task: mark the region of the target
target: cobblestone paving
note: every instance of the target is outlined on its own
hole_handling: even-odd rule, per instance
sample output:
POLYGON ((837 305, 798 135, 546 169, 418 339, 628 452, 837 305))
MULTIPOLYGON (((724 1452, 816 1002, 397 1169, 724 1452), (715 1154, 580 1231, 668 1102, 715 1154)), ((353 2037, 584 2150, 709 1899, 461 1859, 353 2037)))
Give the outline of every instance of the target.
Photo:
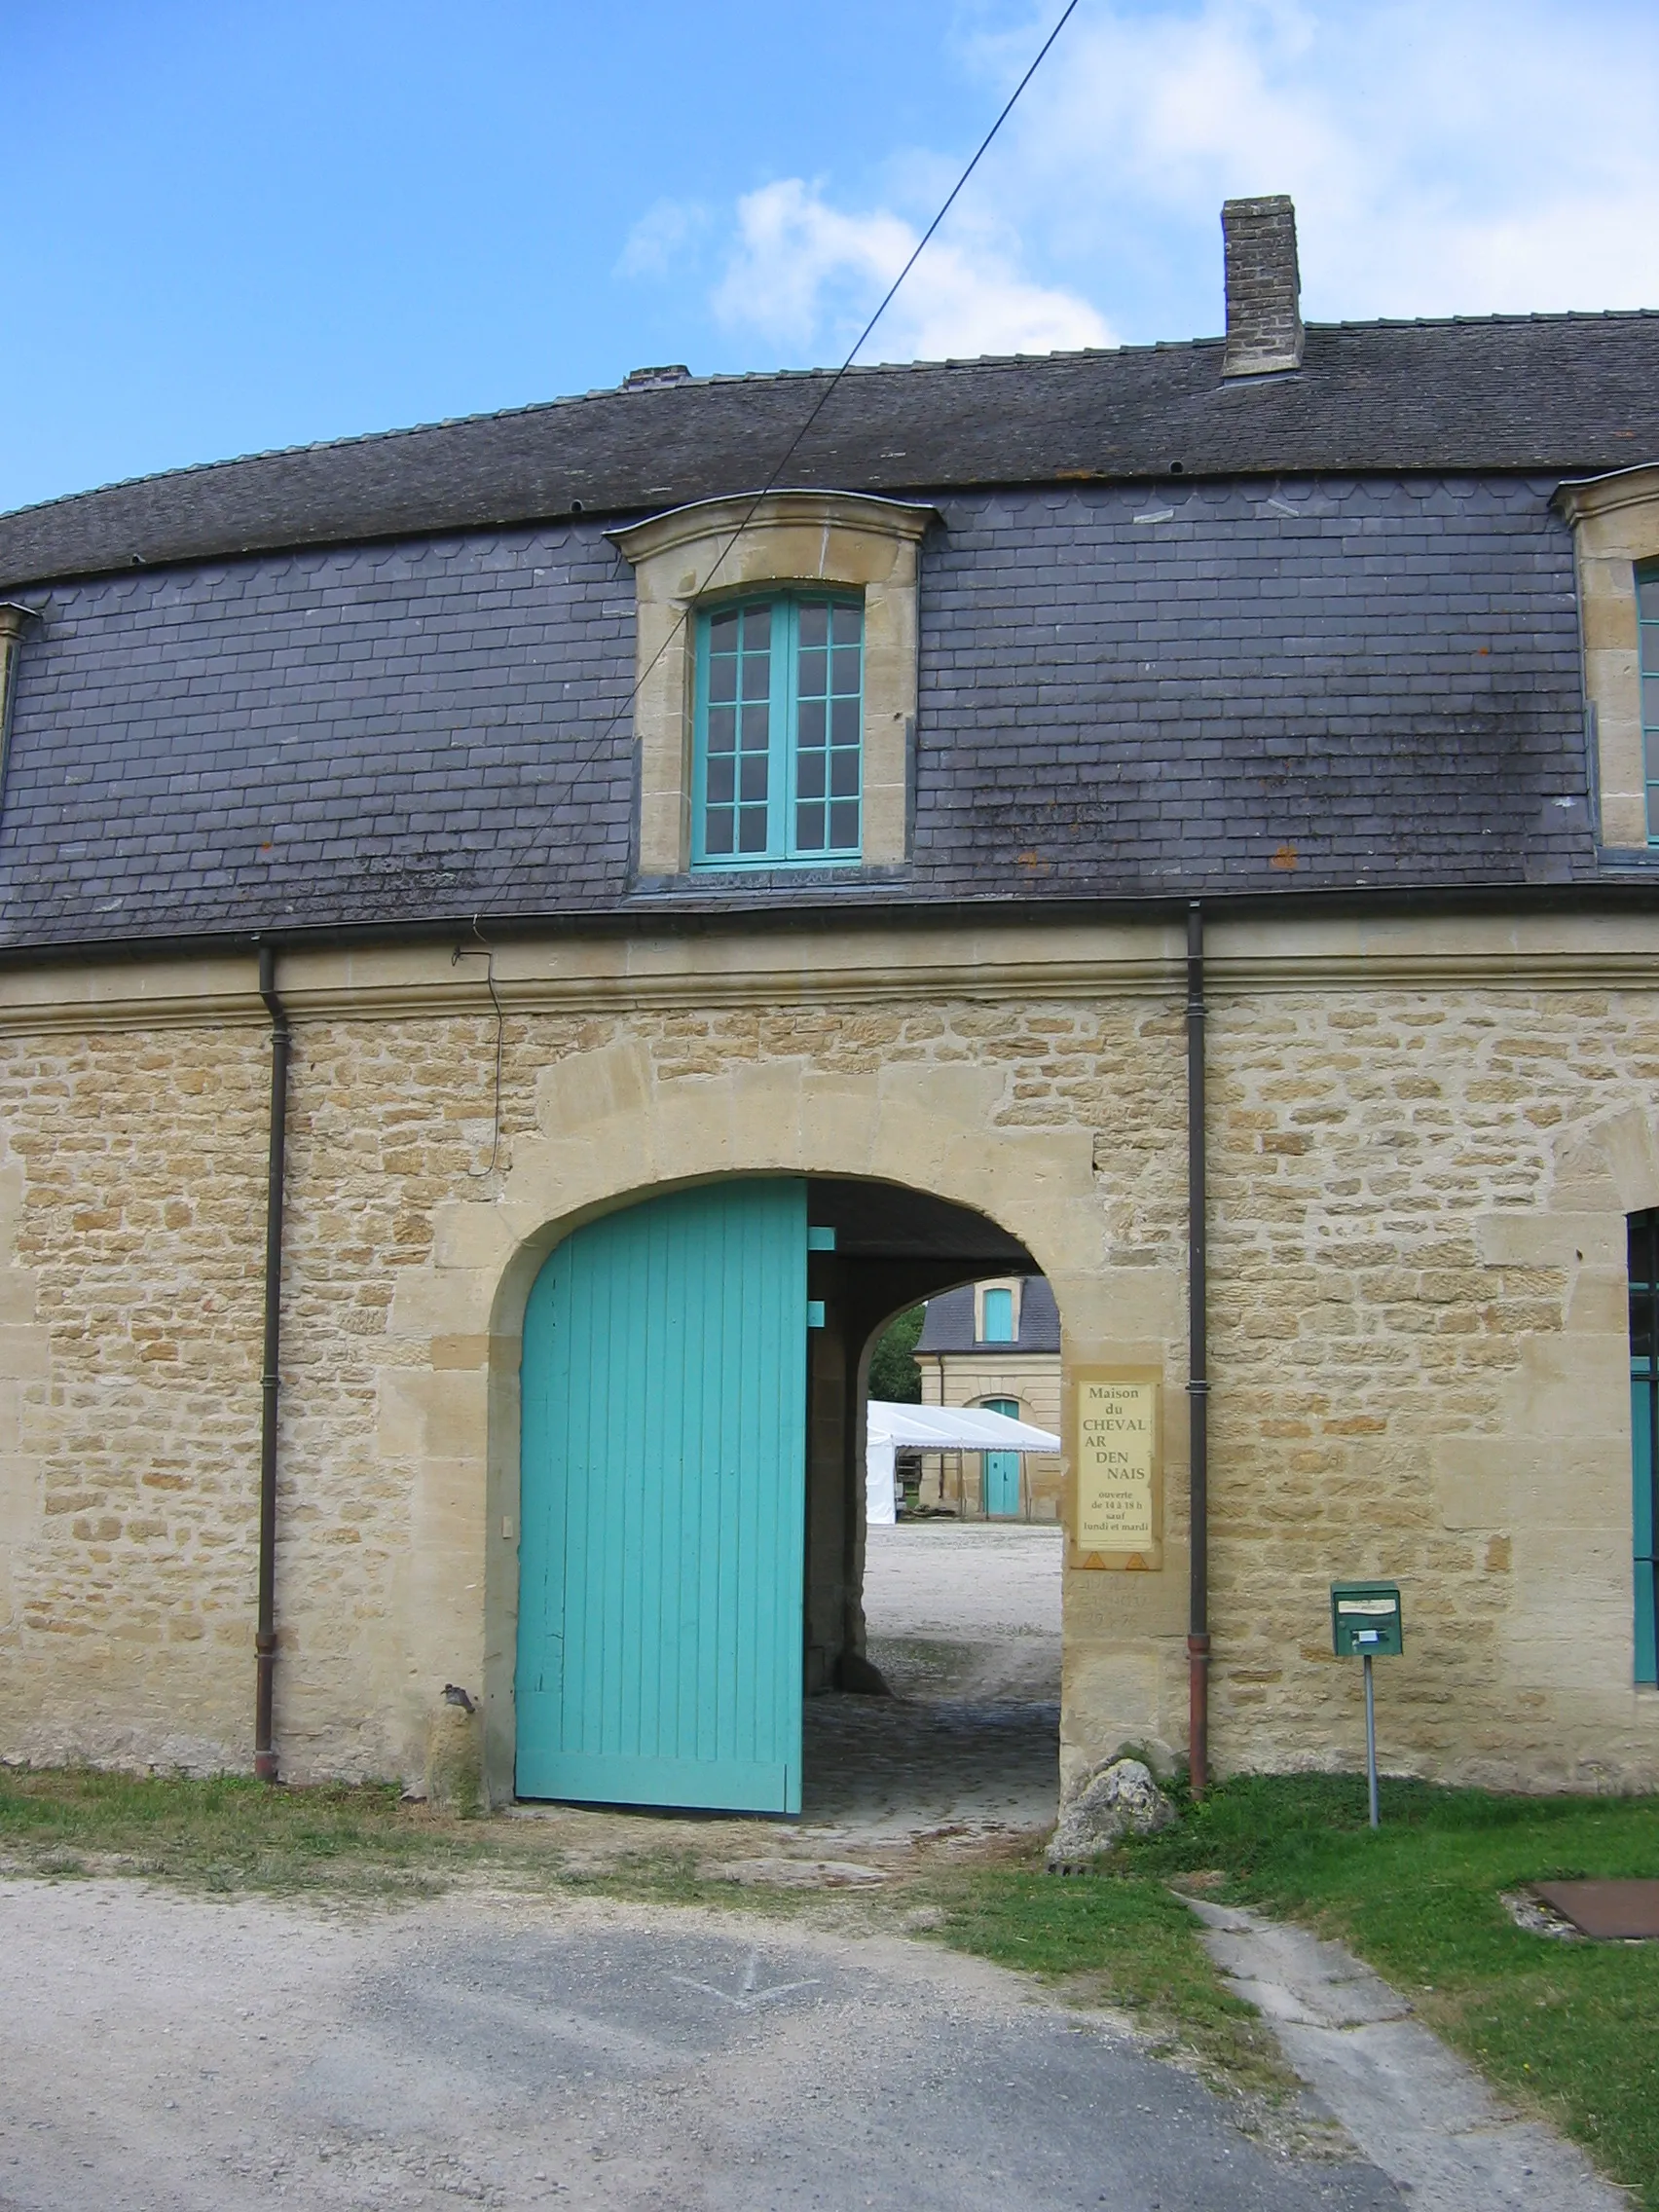
POLYGON ((891 1699, 835 1695, 808 1700, 805 1715, 803 1827, 822 1842, 883 1844, 929 1837, 975 1837, 1051 1826, 1057 1790, 1060 1570, 1060 1531, 1043 1527, 918 1523, 868 1531, 865 1599, 869 1654, 896 1693, 891 1699))

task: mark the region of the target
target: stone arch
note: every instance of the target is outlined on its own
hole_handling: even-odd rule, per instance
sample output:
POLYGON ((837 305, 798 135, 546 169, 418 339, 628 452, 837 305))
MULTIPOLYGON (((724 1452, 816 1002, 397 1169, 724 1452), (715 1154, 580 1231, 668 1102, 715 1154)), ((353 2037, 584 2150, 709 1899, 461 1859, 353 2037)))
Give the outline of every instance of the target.
POLYGON ((714 1075, 659 1081, 644 1043, 628 1038, 550 1063, 537 1080, 537 1134, 518 1140, 495 1204, 452 1202, 439 1222, 437 1272, 447 1278, 442 1301, 453 1316, 471 1311, 487 1398, 484 1512, 487 1542, 484 1672, 487 1763, 495 1794, 510 1791, 516 1576, 514 1543, 518 1497, 518 1356, 525 1303, 542 1261, 560 1239, 598 1215, 667 1191, 727 1175, 788 1173, 893 1184, 981 1214, 1024 1247, 1052 1281, 1064 1310, 1076 1304, 1087 1336, 1105 1258, 1103 1223, 1094 1195, 1091 1141, 1086 1130, 996 1126, 1005 1086, 1001 1070, 971 1064, 897 1066, 855 1081, 822 1073, 802 1058, 745 1061, 714 1075))

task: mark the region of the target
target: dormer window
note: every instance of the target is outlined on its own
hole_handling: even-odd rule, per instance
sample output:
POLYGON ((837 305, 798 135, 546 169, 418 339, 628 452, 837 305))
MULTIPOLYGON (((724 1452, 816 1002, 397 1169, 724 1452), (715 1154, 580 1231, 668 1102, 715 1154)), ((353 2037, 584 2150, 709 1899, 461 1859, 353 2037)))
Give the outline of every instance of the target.
POLYGON ((1019 1339, 1021 1283, 1016 1277, 1000 1281, 981 1282, 976 1286, 976 1341, 980 1344, 1016 1345, 1019 1339))
POLYGON ((697 616, 692 866, 702 868, 859 861, 862 849, 864 612, 857 597, 784 593, 707 608, 697 616))
POLYGON ((919 547, 939 518, 933 508, 856 493, 787 491, 716 499, 666 513, 609 534, 635 571, 637 611, 638 878, 645 884, 720 870, 892 868, 908 859, 911 769, 917 703, 919 547))

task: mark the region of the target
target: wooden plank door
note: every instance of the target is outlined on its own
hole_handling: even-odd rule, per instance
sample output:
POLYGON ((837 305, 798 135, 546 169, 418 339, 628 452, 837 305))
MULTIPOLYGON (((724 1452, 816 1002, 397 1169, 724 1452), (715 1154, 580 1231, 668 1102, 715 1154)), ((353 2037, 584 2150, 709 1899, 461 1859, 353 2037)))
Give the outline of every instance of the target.
MULTIPOLYGON (((983 1488, 984 1511, 988 1517, 1017 1517, 1020 1510, 1020 1456, 1014 1452, 995 1451, 983 1454, 983 1488)), ((985 1410, 1002 1414, 1010 1418, 1018 1418, 1018 1402, 1005 1399, 984 1400, 985 1410)))
POLYGON ((775 1812, 800 1809, 805 1452, 806 1197, 802 1180, 735 1180, 675 1194, 609 1215, 576 1232, 551 1254, 531 1293, 524 1332, 516 1788, 520 1796, 775 1812))

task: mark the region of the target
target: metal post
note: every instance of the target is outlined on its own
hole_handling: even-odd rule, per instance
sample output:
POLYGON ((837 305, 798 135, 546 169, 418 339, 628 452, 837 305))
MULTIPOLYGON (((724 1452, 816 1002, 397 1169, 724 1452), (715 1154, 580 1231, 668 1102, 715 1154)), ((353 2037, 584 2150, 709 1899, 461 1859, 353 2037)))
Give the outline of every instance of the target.
POLYGON ((1373 1656, 1368 1652, 1363 1655, 1364 1689, 1366 1716, 1367 1754, 1370 1826, 1375 1830, 1380 1825, 1373 1670, 1373 1656))

